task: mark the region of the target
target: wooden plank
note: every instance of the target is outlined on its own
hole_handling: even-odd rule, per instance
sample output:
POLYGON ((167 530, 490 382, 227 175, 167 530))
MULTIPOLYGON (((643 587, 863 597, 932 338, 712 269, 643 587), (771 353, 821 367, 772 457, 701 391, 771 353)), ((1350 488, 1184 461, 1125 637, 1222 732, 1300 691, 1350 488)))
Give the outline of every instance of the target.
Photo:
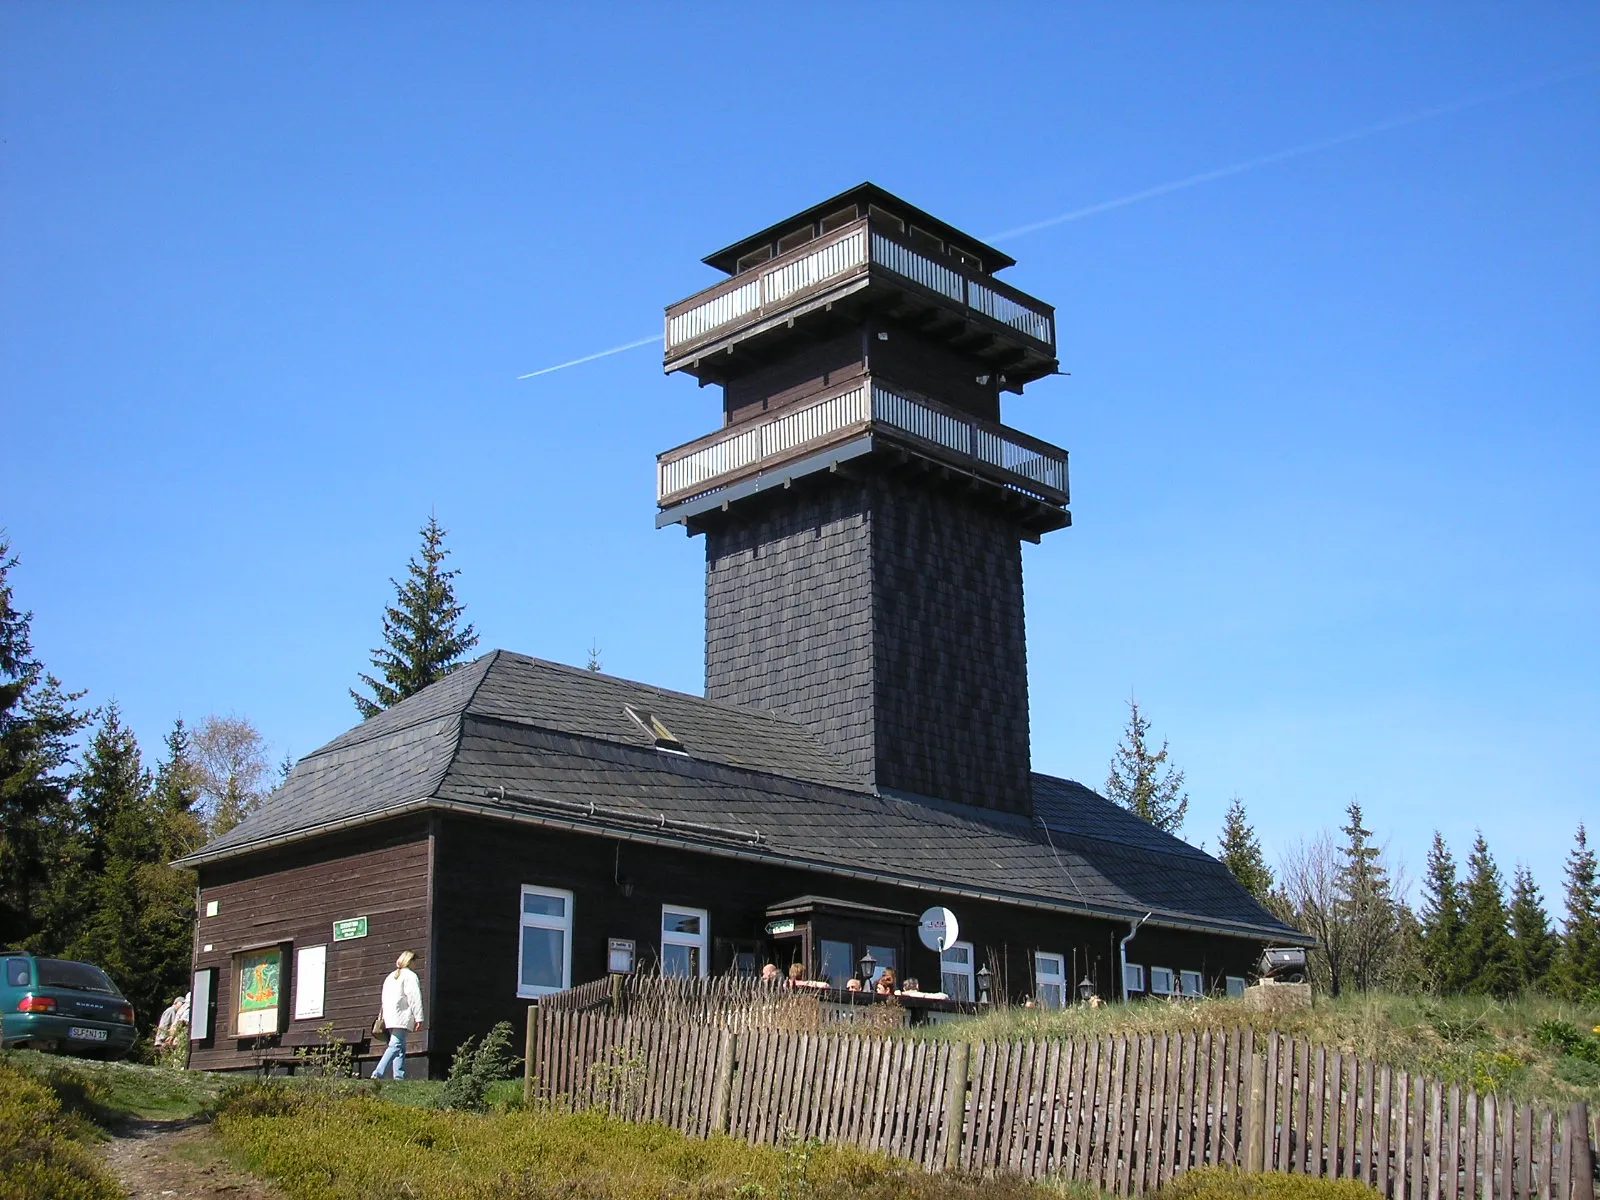
POLYGON ((1218 1161, 1222 1071, 1225 1057, 1226 1033, 1207 1029, 1203 1035, 1196 1068, 1203 1074, 1198 1084, 1196 1141, 1193 1156, 1193 1166, 1215 1165, 1218 1161))
POLYGON ((1309 1094, 1310 1124, 1307 1170, 1308 1174, 1320 1177, 1328 1173, 1325 1155, 1324 1132, 1328 1101, 1327 1089, 1326 1048, 1319 1044, 1314 1049, 1312 1057, 1311 1085, 1309 1094))
POLYGON ((1181 1036, 1171 1036, 1162 1059, 1162 1067, 1164 1072, 1163 1103, 1159 1111, 1160 1123, 1157 1128, 1160 1135, 1159 1150, 1156 1164, 1159 1182, 1164 1185, 1172 1179, 1176 1166, 1178 1126, 1178 1103, 1181 1084, 1181 1055, 1184 1041, 1181 1036))
POLYGON ((1442 1196, 1444 1200, 1461 1200, 1461 1150, 1462 1118, 1462 1092, 1459 1084, 1453 1084, 1450 1089, 1447 1112, 1445 1118, 1445 1140, 1443 1144, 1444 1163, 1442 1196))
POLYGON ((1129 1042, 1129 1099, 1125 1106, 1127 1120, 1131 1128, 1129 1141, 1130 1169, 1130 1190, 1141 1193, 1153 1187, 1154 1173, 1151 1166, 1156 1147, 1152 1126, 1159 1111, 1156 1098, 1159 1086, 1155 1068, 1157 1035, 1143 1034, 1129 1042))
POLYGON ((1412 1119, 1411 1169, 1409 1178, 1410 1196, 1422 1200, 1427 1195, 1426 1170, 1426 1149, 1429 1138, 1426 1126, 1428 1081, 1420 1077, 1412 1079, 1412 1094, 1409 1109, 1412 1119))
POLYGON ((1085 1034, 1080 1063, 1075 1073, 1076 1098, 1078 1109, 1074 1117, 1074 1165, 1070 1177, 1075 1181, 1086 1182, 1093 1178, 1093 1141, 1097 1107, 1096 1099, 1100 1077, 1100 1055, 1102 1038, 1085 1034))
POLYGON ((1478 1200, 1480 1193, 1478 1178, 1479 1148, 1479 1129, 1478 1122, 1480 1107, 1479 1099, 1474 1089, 1468 1088, 1465 1101, 1465 1123, 1462 1135, 1465 1162, 1463 1188, 1465 1200, 1478 1200))
POLYGON ((1360 1110, 1361 1123, 1360 1144, 1360 1159, 1355 1177, 1370 1186, 1378 1186, 1374 1162, 1375 1123, 1374 1118, 1377 1093, 1377 1084, 1374 1064, 1370 1061, 1362 1064, 1360 1085, 1361 1089, 1360 1110))
POLYGON ((1410 1179, 1410 1170, 1412 1142, 1411 1115, 1412 1093, 1412 1080, 1409 1071, 1399 1071, 1397 1079, 1397 1093, 1395 1101, 1396 1135, 1394 1173, 1396 1181, 1395 1197, 1399 1200, 1419 1200, 1410 1179))
POLYGON ((1293 1083, 1293 1105, 1290 1134, 1286 1139, 1289 1143, 1289 1169, 1295 1173, 1304 1173, 1306 1169, 1306 1156, 1309 1121, 1310 1043, 1305 1039, 1293 1038, 1294 1052, 1292 1058, 1294 1076, 1293 1083))
POLYGON ((1052 1171, 1056 1158, 1057 1130, 1065 1109, 1059 1098, 1059 1071, 1063 1060, 1069 1053, 1070 1043, 1057 1039, 1050 1039, 1041 1044, 1035 1119, 1032 1123, 1034 1138, 1030 1155, 1023 1168, 1028 1178, 1042 1178, 1052 1171))
POLYGON ((1039 1088, 1035 1075, 1038 1068, 1039 1044, 1036 1038, 1029 1038, 1019 1046, 1020 1053, 1016 1080, 1010 1095, 1011 1112, 1008 1124, 1010 1131, 1009 1144, 1005 1160, 1009 1171, 1020 1174, 1025 1172, 1024 1159, 1029 1156, 1031 1140, 1036 1137, 1037 1112, 1036 1099, 1039 1088))
POLYGON ((1531 1105, 1526 1104, 1517 1105, 1514 1133, 1515 1156, 1515 1178, 1516 1194, 1520 1200, 1527 1200, 1531 1193, 1531 1171, 1533 1122, 1531 1105))
POLYGON ((1248 1099, 1244 1109, 1243 1168, 1249 1172, 1258 1172, 1266 1169, 1267 1158, 1266 1149, 1269 1129, 1272 1061, 1270 1035, 1258 1044, 1250 1031, 1251 1048, 1248 1060, 1250 1076, 1248 1099))
POLYGON ((1429 1080, 1427 1084, 1428 1117, 1429 1127, 1425 1168, 1426 1180, 1425 1194, 1429 1200, 1441 1200, 1445 1165, 1443 1118, 1443 1084, 1436 1080, 1429 1080))
POLYGON ((1518 1200, 1515 1188, 1516 1178, 1516 1155, 1515 1138, 1517 1107, 1508 1097, 1500 1105, 1500 1185, 1501 1194, 1509 1200, 1518 1200))
POLYGON ((1385 1064, 1381 1069, 1376 1103, 1371 1108, 1372 1119, 1376 1127, 1378 1140, 1375 1152, 1373 1184, 1385 1196, 1394 1196, 1390 1154, 1390 1141, 1393 1124, 1392 1098, 1392 1069, 1385 1064))
POLYGON ((1336 1075, 1333 1085, 1335 1090, 1337 1125, 1330 1133, 1332 1166, 1332 1177, 1338 1179, 1352 1178, 1354 1169, 1356 1094, 1357 1073, 1353 1054, 1341 1051, 1335 1053, 1336 1075))
POLYGON ((1094 1038, 1087 1073, 1086 1085, 1091 1094, 1090 1108, 1083 1128, 1087 1135, 1081 1154, 1083 1168, 1079 1178, 1086 1183, 1095 1183, 1101 1177, 1104 1155, 1101 1148, 1104 1126, 1104 1106, 1109 1103, 1109 1073, 1111 1042, 1107 1035, 1094 1038))
POLYGON ((1539 1200, 1556 1200, 1552 1185, 1553 1167, 1555 1159, 1555 1144, 1553 1112, 1544 1108, 1539 1117, 1539 1123, 1534 1145, 1533 1162, 1537 1185, 1534 1193, 1539 1200))
POLYGON ((1006 1044, 1002 1058, 1003 1068, 993 1097, 994 1109, 991 1128, 993 1136, 989 1156, 989 1166, 997 1173, 1008 1170, 1010 1145, 1015 1127, 1015 1107, 1014 1096, 1022 1066, 1022 1043, 1014 1041, 1006 1044))
POLYGON ((1113 1035, 1110 1041, 1110 1069, 1107 1076, 1107 1094, 1102 1117, 1104 1137, 1100 1147, 1100 1170, 1097 1182, 1103 1192, 1117 1191, 1120 1165, 1123 1098, 1122 1073, 1128 1049, 1128 1035, 1113 1035))
POLYGON ((925 1155, 929 1129, 943 1119, 943 1115, 937 1070, 939 1066, 938 1055, 942 1043, 918 1042, 915 1046, 914 1060, 917 1084, 912 1116, 905 1141, 905 1157, 926 1169, 925 1155))
POLYGON ((1276 1155, 1269 1160, 1276 1163, 1276 1170, 1289 1172, 1294 1120, 1294 1039, 1274 1033, 1276 1047, 1277 1085, 1272 1089, 1277 1098, 1274 1108, 1274 1120, 1272 1129, 1276 1131, 1276 1155))
POLYGON ((1483 1179, 1483 1200, 1505 1200, 1500 1190, 1499 1175, 1496 1164, 1499 1138, 1498 1127, 1497 1097, 1492 1093, 1485 1097, 1481 1125, 1482 1145, 1481 1168, 1483 1179))
POLYGON ((1243 1104, 1248 1101, 1249 1083, 1250 1044, 1242 1031, 1235 1027, 1225 1039, 1225 1059, 1222 1077, 1222 1094, 1218 1109, 1218 1165, 1237 1166, 1244 1160, 1238 1142, 1243 1128, 1240 1118, 1243 1104))
POLYGON ((1125 1196, 1129 1193, 1131 1180, 1133 1123, 1129 1118, 1133 1105, 1135 1051, 1132 1038, 1126 1035, 1119 1038, 1114 1056, 1113 1093, 1108 1119, 1110 1136, 1107 1149, 1108 1176, 1106 1189, 1125 1196))

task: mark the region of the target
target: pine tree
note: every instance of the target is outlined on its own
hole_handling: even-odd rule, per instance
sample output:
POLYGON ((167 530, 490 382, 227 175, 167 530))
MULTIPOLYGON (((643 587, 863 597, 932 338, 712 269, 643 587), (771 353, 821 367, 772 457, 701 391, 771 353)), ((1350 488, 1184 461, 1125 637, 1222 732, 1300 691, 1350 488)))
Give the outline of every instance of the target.
POLYGON ((97 878, 104 872, 111 839, 119 817, 126 808, 140 805, 149 795, 153 781, 144 767, 135 735, 121 721, 119 706, 113 701, 102 711, 100 724, 89 744, 78 779, 77 803, 83 828, 85 851, 83 868, 90 878, 97 878))
POLYGON ((30 637, 32 613, 16 608, 10 574, 18 562, 7 540, 0 534, 0 832, 0 944, 56 951, 47 939, 58 894, 50 883, 81 851, 70 800, 72 740, 90 718, 75 706, 83 693, 68 693, 34 656, 30 637))
POLYGON ((1512 963, 1518 991, 1525 993, 1543 989, 1547 985, 1556 946, 1542 897, 1529 869, 1519 865, 1515 871, 1508 920, 1512 941, 1512 963))
POLYGON ((1568 1000, 1583 1001, 1600 991, 1600 881, 1595 852, 1588 847, 1585 825, 1580 824, 1564 870, 1566 910, 1561 943, 1553 975, 1556 990, 1568 1000))
POLYGON ((1151 723, 1141 714, 1137 701, 1130 701, 1130 716, 1123 740, 1117 748, 1106 785, 1106 796, 1165 832, 1176 834, 1182 827, 1188 809, 1188 795, 1182 791, 1185 774, 1169 762, 1168 743, 1164 741, 1160 752, 1151 753, 1146 740, 1151 723))
POLYGON ((1469 993, 1504 997, 1514 993, 1517 985, 1514 968, 1502 878, 1480 830, 1469 858, 1462 917, 1461 953, 1465 988, 1469 993))
POLYGON ((1347 985, 1361 991, 1373 990, 1377 986, 1389 952, 1398 933, 1398 920, 1387 870, 1383 865, 1381 849, 1373 844, 1371 831, 1364 827, 1362 808, 1354 800, 1346 809, 1350 823, 1341 829, 1346 838, 1338 878, 1340 916, 1347 928, 1345 968, 1348 973, 1347 985))
POLYGON ((1265 862, 1259 841, 1253 828, 1248 821, 1244 804, 1240 797, 1234 796, 1225 816, 1218 857, 1243 887, 1258 900, 1265 901, 1272 891, 1274 884, 1273 874, 1265 862))
POLYGON ((362 716, 367 719, 409 697, 446 675, 479 640, 472 624, 458 625, 465 608, 455 600, 453 580, 460 572, 442 568, 449 551, 443 545, 446 532, 432 515, 422 529, 421 561, 414 557, 408 564, 409 577, 404 584, 390 579, 396 590, 396 605, 386 608, 383 624, 385 646, 373 651, 372 662, 382 679, 363 674, 359 678, 372 692, 371 698, 351 689, 350 694, 362 716))
POLYGON ((1423 960, 1434 992, 1441 995, 1455 994, 1464 988, 1465 978, 1462 963, 1462 928, 1461 897, 1456 863, 1440 833, 1435 830, 1432 847, 1428 853, 1426 875, 1423 882, 1424 902, 1421 914, 1423 960))

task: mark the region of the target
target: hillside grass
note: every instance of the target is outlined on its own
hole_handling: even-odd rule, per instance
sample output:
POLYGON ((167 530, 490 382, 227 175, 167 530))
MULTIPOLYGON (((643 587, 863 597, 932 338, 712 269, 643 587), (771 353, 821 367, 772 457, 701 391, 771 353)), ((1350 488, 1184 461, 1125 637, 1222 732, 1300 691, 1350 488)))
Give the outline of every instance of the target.
POLYGON ((53 1087, 32 1072, 19 1069, 8 1056, 0 1062, 0 1200, 39 1200, 45 1196, 59 1200, 119 1200, 125 1193, 103 1166, 92 1145, 101 1135, 88 1118, 63 1106, 53 1087))
POLYGON ((0 1051, 0 1066, 27 1076, 49 1089, 66 1111, 77 1114, 98 1127, 113 1127, 130 1119, 177 1120, 204 1115, 214 1109, 227 1085, 218 1076, 126 1062, 106 1062, 24 1051, 0 1051))
POLYGON ((1310 1010, 1264 1013, 1233 999, 1150 1001, 1057 1011, 1007 1007, 969 1021, 952 1022, 911 1031, 910 1036, 963 1041, 1002 1040, 1019 1037, 1063 1038, 1081 1035, 1186 1033, 1212 1029, 1251 1028, 1262 1034, 1276 1030, 1389 1065, 1521 1099, 1563 1107, 1578 1099, 1600 1105, 1600 1062, 1590 1061, 1590 1047, 1600 1053, 1600 1004, 1574 1005, 1536 996, 1506 1002, 1478 996, 1436 999, 1370 993, 1333 999, 1319 996, 1310 1010), (1578 1035, 1577 1053, 1549 1035, 1557 1025, 1578 1035))

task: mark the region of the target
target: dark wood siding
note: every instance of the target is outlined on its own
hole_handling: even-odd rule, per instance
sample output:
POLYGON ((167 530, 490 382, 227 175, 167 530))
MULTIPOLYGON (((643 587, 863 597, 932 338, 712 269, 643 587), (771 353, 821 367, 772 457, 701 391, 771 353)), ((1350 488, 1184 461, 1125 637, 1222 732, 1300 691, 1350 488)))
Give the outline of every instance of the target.
POLYGON ((842 384, 865 373, 864 332, 858 328, 847 330, 801 348, 777 363, 754 370, 726 383, 724 396, 726 423, 730 425, 798 402, 826 388, 842 384))
MULTIPOLYGON (((194 968, 217 968, 214 1036, 193 1048, 192 1065, 203 1070, 252 1066, 260 1049, 306 1043, 315 1038, 315 1027, 331 1021, 341 1036, 362 1035, 377 1015, 382 980, 401 950, 411 948, 419 956, 414 968, 423 982, 425 1007, 430 1007, 429 837, 425 818, 371 827, 357 834, 321 839, 284 850, 200 868, 194 968), (237 1039, 233 1034, 233 956, 243 948, 285 944, 284 987, 289 998, 281 1035, 268 1039, 237 1039), (292 1021, 295 947, 328 945, 324 1016, 315 1020, 292 1021), (367 916, 367 937, 333 943, 333 921, 367 916), (219 905, 216 917, 204 915, 213 900, 219 905)), ((408 1046, 408 1075, 425 1076, 427 1056, 431 1039, 427 1026, 408 1046)))
POLYGON ((881 380, 919 393, 991 422, 1000 422, 999 372, 993 365, 892 324, 883 327, 887 340, 872 336, 867 343, 870 371, 881 380))

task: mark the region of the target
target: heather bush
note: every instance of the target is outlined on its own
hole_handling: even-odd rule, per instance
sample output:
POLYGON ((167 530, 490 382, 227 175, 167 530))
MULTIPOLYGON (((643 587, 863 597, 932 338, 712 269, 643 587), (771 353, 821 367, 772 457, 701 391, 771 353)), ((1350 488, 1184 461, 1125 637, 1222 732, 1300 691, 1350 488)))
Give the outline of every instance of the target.
POLYGON ((94 1127, 77 1113, 65 1112, 53 1091, 37 1079, 7 1063, 0 1063, 0 1200, 36 1200, 46 1196, 62 1200, 119 1200, 124 1195, 87 1143, 95 1137, 94 1127))

